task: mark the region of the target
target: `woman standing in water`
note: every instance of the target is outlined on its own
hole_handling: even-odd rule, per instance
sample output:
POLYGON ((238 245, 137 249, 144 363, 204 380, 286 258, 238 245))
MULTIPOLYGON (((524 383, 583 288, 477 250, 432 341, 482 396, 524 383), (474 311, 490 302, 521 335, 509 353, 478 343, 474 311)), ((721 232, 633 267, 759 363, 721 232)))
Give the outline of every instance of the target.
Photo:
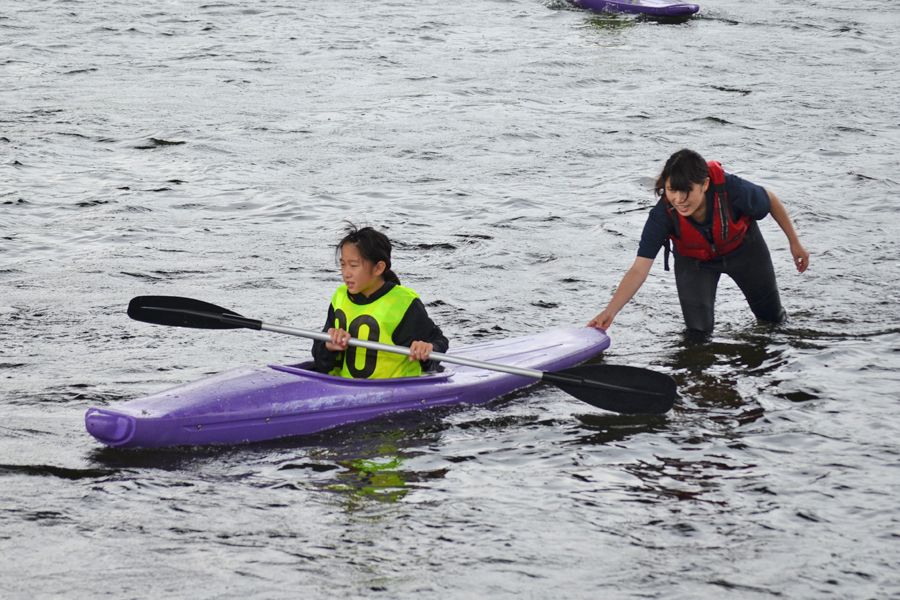
POLYGON ((641 236, 637 258, 622 280, 607 307, 590 322, 589 326, 607 329, 618 313, 642 286, 661 247, 666 246, 665 267, 668 271, 669 239, 674 245, 676 285, 687 329, 709 334, 714 328, 714 307, 717 284, 722 273, 729 275, 743 292, 752 311, 758 319, 778 323, 787 318, 780 300, 770 253, 756 222, 770 213, 786 235, 797 268, 802 274, 808 267, 809 254, 800 242, 785 208, 775 195, 762 187, 724 172, 720 164, 714 161, 707 162, 696 152, 684 148, 670 157, 656 183, 655 190, 660 199, 649 215, 641 236))

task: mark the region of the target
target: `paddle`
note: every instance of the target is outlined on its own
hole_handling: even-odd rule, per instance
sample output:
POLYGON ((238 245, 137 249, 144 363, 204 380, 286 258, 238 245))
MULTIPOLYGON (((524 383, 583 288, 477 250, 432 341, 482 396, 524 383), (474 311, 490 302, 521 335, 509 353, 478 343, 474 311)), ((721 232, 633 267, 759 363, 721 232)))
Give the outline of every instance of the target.
MULTIPOLYGON (((675 380, 668 375, 635 367, 607 365, 587 365, 556 371, 543 371, 517 367, 432 352, 429 359, 513 374, 551 383, 571 395, 598 408, 625 414, 663 414, 672 407, 677 393, 675 380)), ((139 321, 163 325, 207 329, 226 329, 245 328, 279 333, 330 342, 332 338, 326 333, 265 324, 261 321, 244 317, 232 311, 194 299, 166 296, 141 296, 130 300, 128 316, 139 321)), ((348 345, 409 356, 410 352, 406 347, 389 345, 355 338, 351 338, 348 345)))

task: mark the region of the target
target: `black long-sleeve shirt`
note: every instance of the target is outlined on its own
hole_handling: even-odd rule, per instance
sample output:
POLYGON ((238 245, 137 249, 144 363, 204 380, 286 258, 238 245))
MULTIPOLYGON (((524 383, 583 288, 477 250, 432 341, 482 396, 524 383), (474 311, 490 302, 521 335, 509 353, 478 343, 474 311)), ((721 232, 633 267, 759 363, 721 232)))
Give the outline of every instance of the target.
MULTIPOLYGON (((392 334, 392 341, 394 345, 409 347, 414 341, 422 341, 433 344, 433 351, 443 353, 449 348, 449 342, 439 327, 432 321, 420 299, 416 298, 410 305, 400 322, 392 334)), ((312 350, 316 370, 325 373, 329 372, 337 365, 340 352, 332 352, 326 348, 326 342, 315 340, 312 350)), ((378 291, 367 297, 361 294, 348 294, 349 299, 355 304, 364 305, 373 303, 389 292, 396 285, 387 281, 378 291)), ((329 304, 327 320, 323 329, 324 333, 335 326, 335 315, 333 306, 329 304)), ((435 370, 437 361, 421 361, 423 371, 435 370)))

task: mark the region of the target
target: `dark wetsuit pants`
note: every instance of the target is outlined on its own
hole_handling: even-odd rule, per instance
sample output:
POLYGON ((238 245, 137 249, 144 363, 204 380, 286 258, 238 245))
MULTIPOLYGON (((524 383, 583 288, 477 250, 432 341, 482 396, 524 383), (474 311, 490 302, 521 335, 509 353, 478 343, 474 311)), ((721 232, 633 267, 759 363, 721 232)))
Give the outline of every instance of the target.
POLYGON ((741 245, 734 251, 723 257, 701 263, 699 259, 684 257, 674 250, 674 269, 679 297, 687 329, 711 333, 714 326, 714 308, 717 286, 721 274, 728 274, 743 292, 752 311, 758 319, 778 323, 787 318, 781 303, 770 253, 755 220, 751 220, 750 226, 741 245))

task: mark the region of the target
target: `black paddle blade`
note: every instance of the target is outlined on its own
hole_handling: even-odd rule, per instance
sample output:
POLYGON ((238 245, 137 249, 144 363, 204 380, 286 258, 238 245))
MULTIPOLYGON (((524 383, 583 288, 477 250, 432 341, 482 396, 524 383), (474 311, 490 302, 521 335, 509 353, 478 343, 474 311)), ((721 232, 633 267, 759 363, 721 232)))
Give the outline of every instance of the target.
POLYGON ((662 414, 672 408, 677 394, 676 382, 671 376, 651 370, 628 366, 608 365, 584 365, 559 371, 545 372, 542 379, 552 383, 576 398, 601 409, 626 414, 662 414))
POLYGON ((243 328, 260 329, 261 322, 243 317, 234 312, 203 301, 187 298, 167 296, 140 296, 132 299, 128 308, 128 316, 136 320, 161 325, 208 329, 228 329, 243 328))

